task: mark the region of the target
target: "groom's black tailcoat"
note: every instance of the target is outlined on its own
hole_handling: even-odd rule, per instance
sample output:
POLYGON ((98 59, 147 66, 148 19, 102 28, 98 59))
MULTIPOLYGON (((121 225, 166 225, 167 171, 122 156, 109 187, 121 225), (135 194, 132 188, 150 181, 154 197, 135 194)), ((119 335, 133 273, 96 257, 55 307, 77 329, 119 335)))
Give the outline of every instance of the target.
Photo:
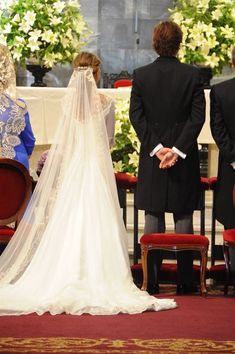
POLYGON ((218 182, 216 187, 215 206, 216 218, 227 228, 235 228, 235 208, 233 202, 233 189, 235 185, 235 169, 232 168, 231 163, 235 161, 235 78, 234 78, 213 86, 210 93, 211 103, 211 122, 210 120, 212 134, 219 149, 218 176, 218 182))
POLYGON ((144 210, 156 212, 190 213, 197 208, 200 186, 200 178, 199 159, 197 139, 205 120, 205 100, 203 87, 200 81, 198 68, 184 64, 174 57, 159 57, 149 65, 136 69, 133 74, 133 82, 130 106, 130 119, 141 143, 137 191, 137 207, 144 210), (150 152, 160 143, 166 147, 175 147, 187 155, 185 159, 179 158, 175 166, 168 169, 159 169, 159 159, 155 156, 150 158, 150 152))

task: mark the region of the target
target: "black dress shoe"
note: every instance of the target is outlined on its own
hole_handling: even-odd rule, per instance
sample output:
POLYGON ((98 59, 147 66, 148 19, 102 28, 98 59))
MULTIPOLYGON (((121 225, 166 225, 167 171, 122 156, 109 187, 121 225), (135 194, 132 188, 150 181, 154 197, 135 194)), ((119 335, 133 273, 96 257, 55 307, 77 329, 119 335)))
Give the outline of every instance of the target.
POLYGON ((177 287, 177 295, 185 295, 189 294, 196 293, 198 292, 198 288, 197 285, 193 284, 178 284, 177 287))
POLYGON ((147 292, 151 295, 158 294, 159 292, 159 286, 157 285, 149 285, 147 288, 147 292))

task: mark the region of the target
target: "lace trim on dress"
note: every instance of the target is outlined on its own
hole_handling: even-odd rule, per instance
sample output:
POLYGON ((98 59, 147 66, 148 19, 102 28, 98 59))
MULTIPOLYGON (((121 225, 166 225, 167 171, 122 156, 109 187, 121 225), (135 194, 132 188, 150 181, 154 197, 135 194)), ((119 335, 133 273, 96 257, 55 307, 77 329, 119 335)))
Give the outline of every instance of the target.
POLYGON ((100 98, 102 107, 104 114, 105 117, 109 112, 110 111, 113 104, 114 104, 114 100, 110 97, 104 95, 100 93, 99 94, 100 98))
POLYGON ((14 159, 16 155, 14 147, 21 143, 19 136, 20 134, 25 128, 24 110, 17 103, 13 101, 6 95, 2 94, 0 96, 0 136, 1 156, 7 158, 14 159), (4 114, 10 116, 5 121, 1 119, 4 114), (9 109, 9 113, 7 112, 9 109))
POLYGON ((3 92, 7 93, 12 97, 16 97, 16 79, 14 65, 9 49, 5 46, 1 44, 0 45, 0 94, 4 93, 3 92))

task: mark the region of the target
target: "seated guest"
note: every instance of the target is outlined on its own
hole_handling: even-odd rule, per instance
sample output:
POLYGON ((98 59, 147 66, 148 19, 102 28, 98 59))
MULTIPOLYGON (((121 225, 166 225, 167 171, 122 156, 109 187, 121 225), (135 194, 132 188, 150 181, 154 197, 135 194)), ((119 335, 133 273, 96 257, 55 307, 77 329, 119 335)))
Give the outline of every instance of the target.
MULTIPOLYGON (((210 97, 211 107, 210 111, 211 117, 210 124, 213 137, 219 149, 218 174, 218 180, 216 190, 216 219, 224 225, 225 229, 235 228, 235 208, 233 200, 233 191, 235 183, 235 121, 234 117, 235 105, 235 78, 231 79, 213 86, 211 90, 210 97)), ((232 63, 235 68, 235 46, 232 52, 232 63)))
POLYGON ((10 52, 6 46, 0 45, 0 156, 6 158, 14 159, 20 162, 29 170, 29 158, 35 146, 35 138, 31 126, 29 116, 25 102, 20 99, 16 99, 16 85, 14 65, 10 52))
MULTIPOLYGON (((235 178, 235 119, 234 115, 235 107, 235 78, 231 79, 215 85, 211 88, 210 99, 211 104, 210 113, 210 124, 213 137, 219 149, 218 172, 218 179, 215 194, 215 215, 217 220, 224 225, 225 229, 235 228, 235 178)), ((235 254, 234 250, 230 250, 231 265, 233 270, 235 271, 235 254)), ((232 52, 232 64, 235 68, 235 46, 232 52)))

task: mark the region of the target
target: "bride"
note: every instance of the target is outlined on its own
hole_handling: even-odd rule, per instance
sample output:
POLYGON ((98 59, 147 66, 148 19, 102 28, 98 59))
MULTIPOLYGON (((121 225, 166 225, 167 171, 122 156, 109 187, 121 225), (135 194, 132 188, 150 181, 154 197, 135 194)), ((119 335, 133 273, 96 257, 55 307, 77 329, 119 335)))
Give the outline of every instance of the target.
POLYGON ((33 313, 42 314, 49 311, 53 315, 63 313, 78 315, 85 313, 96 315, 108 315, 120 313, 136 314, 148 310, 160 311, 177 307, 173 299, 158 299, 139 289, 133 284, 129 263, 126 232, 121 216, 105 124, 105 117, 111 109, 110 99, 106 100, 99 95, 93 75, 97 68, 93 64, 94 54, 89 54, 87 61, 79 62, 79 56, 77 61, 78 65, 73 71, 63 103, 63 111, 55 139, 28 207, 16 233, 0 258, 0 315, 17 315, 33 313))

